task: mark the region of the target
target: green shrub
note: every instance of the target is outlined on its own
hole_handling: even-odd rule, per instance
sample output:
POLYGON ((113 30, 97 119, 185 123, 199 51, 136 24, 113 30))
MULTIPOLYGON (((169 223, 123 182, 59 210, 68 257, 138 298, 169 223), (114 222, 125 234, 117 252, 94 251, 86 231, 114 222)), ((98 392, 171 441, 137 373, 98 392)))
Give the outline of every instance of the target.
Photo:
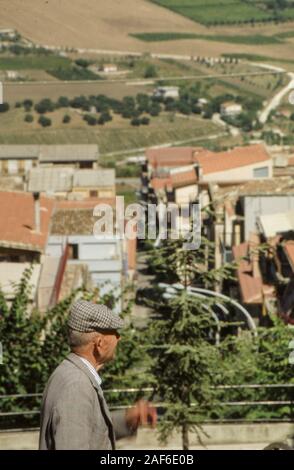
POLYGON ((42 115, 39 119, 38 122, 42 127, 49 127, 53 124, 52 123, 51 119, 46 117, 42 115))
POLYGON ((69 107, 70 105, 70 101, 67 97, 63 96, 59 97, 59 98, 57 102, 58 107, 62 108, 65 107, 69 107))
POLYGON ((55 110, 55 104, 48 98, 44 98, 46 99, 43 99, 38 103, 35 105, 35 110, 40 114, 44 114, 47 112, 51 112, 55 110))
POLYGON ((144 125, 149 125, 150 121, 151 120, 147 117, 142 117, 141 120, 141 124, 144 125))
POLYGON ((140 126, 141 122, 141 120, 139 118, 135 117, 131 120, 131 125, 134 126, 140 126))
POLYGON ((26 112, 30 111, 33 105, 33 101, 31 99, 27 99, 23 101, 23 105, 26 112))
POLYGON ((8 103, 6 102, 2 103, 4 104, 0 104, 0 112, 3 113, 9 111, 10 107, 8 103))
POLYGON ((64 114, 63 121, 61 121, 65 124, 69 123, 71 120, 71 116, 67 114, 65 116, 64 114))
POLYGON ((75 64, 80 67, 85 68, 86 68, 90 65, 91 65, 92 62, 88 60, 84 59, 77 59, 76 61, 75 59, 75 64))
POLYGON ((34 118, 32 114, 26 114, 24 120, 24 121, 28 123, 32 123, 34 120, 34 118))
POLYGON ((97 124, 97 119, 93 116, 89 114, 86 114, 83 119, 88 123, 86 124, 93 126, 97 124))
POLYGON ((157 77, 156 67, 153 65, 151 64, 147 66, 144 72, 144 78, 152 78, 157 77))

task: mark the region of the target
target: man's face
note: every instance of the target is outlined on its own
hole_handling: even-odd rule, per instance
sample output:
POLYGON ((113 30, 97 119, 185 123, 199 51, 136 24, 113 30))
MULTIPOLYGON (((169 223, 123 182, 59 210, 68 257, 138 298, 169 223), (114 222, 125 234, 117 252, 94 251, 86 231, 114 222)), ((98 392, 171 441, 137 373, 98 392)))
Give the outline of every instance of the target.
POLYGON ((96 345, 97 349, 100 359, 101 362, 105 363, 110 361, 114 358, 115 354, 116 347, 120 338, 120 336, 118 332, 110 330, 111 331, 105 331, 99 335, 98 340, 97 338, 96 345))

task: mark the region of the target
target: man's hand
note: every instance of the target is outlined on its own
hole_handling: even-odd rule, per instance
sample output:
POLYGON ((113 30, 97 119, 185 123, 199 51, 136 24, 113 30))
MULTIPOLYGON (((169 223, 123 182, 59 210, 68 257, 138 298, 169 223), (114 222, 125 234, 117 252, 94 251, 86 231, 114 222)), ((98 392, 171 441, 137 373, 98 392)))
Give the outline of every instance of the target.
POLYGON ((150 425, 154 428, 156 427, 157 419, 157 412, 155 407, 147 401, 143 400, 139 400, 135 405, 135 406, 130 409, 126 411, 126 422, 129 428, 135 431, 140 426, 145 426, 150 425))

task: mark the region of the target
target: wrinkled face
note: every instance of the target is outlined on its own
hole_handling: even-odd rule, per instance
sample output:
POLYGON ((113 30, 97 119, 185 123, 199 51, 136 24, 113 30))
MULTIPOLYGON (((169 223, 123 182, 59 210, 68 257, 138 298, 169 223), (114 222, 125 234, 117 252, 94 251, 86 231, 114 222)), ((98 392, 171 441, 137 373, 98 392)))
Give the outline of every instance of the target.
POLYGON ((110 330, 99 334, 95 342, 97 351, 99 358, 100 363, 105 363, 110 361, 114 358, 115 354, 116 347, 120 338, 120 336, 118 332, 110 330))

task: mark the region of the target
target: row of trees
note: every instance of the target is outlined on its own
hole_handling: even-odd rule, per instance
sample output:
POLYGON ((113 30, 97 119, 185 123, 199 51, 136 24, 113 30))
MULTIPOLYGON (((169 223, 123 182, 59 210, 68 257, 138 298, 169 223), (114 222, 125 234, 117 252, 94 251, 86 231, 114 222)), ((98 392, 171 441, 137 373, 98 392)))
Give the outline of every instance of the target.
MULTIPOLYGON (((143 125, 148 125, 150 122, 150 117, 156 117, 163 111, 171 113, 179 113, 184 115, 201 114, 205 119, 210 119, 214 113, 220 113, 221 104, 227 101, 232 101, 242 104, 243 110, 242 114, 235 118, 226 118, 228 122, 241 128, 245 131, 251 131, 254 127, 254 123, 257 118, 257 112, 262 106, 262 102, 260 99, 237 95, 229 94, 229 93, 210 98, 206 104, 200 106, 199 99, 201 97, 198 86, 184 88, 181 90, 179 99, 175 99, 170 97, 166 98, 159 96, 150 96, 146 94, 140 93, 135 97, 127 96, 120 100, 114 99, 101 94, 96 96, 92 95, 87 97, 82 95, 71 99, 61 96, 56 102, 48 98, 45 98, 36 103, 29 99, 16 103, 16 107, 23 107, 25 112, 29 113, 34 109, 38 114, 43 115, 53 112, 54 110, 72 107, 86 113, 83 118, 90 125, 102 125, 112 120, 113 114, 119 114, 125 119, 129 119, 132 125, 136 126, 143 125)), ((4 112, 9 110, 9 104, 4 104, 0 106, 0 111, 4 112)), ((26 122, 31 122, 30 117, 26 122)), ((64 122, 69 122, 67 117, 64 122)))

